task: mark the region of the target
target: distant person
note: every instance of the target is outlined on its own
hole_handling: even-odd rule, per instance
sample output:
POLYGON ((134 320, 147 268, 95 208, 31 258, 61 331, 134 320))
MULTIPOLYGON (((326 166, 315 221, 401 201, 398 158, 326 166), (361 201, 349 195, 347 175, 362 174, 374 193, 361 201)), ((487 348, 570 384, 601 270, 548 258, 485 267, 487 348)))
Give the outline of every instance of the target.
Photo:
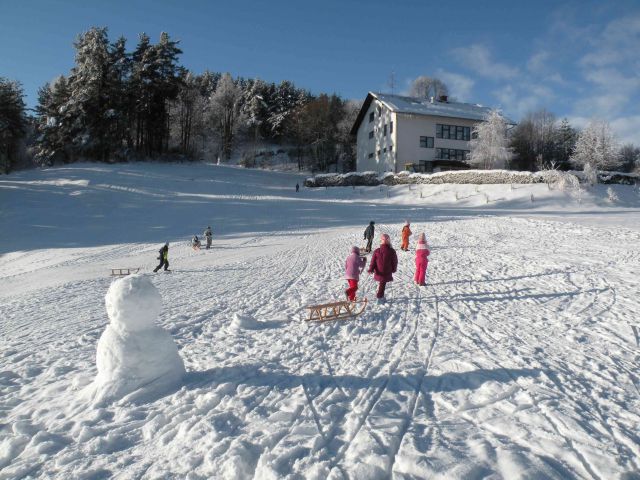
POLYGON ((360 257, 360 248, 354 245, 351 249, 351 254, 347 257, 345 265, 345 279, 347 279, 349 287, 345 291, 348 300, 355 301, 359 278, 366 264, 366 258, 360 257))
POLYGON ((376 294, 377 302, 382 304, 386 303, 385 296, 385 290, 387 282, 393 281, 393 274, 397 269, 397 254, 390 244, 390 238, 388 234, 381 235, 381 246, 374 251, 369 268, 367 273, 374 273, 374 279, 380 283, 376 294))
POLYGON ((192 237, 192 248, 195 250, 200 250, 201 246, 201 243, 197 235, 194 235, 193 239, 192 237))
POLYGON ((206 239, 206 249, 210 249, 212 242, 212 231, 210 226, 208 226, 204 232, 203 236, 204 235, 206 239))
POLYGON ((426 272, 428 265, 429 260, 428 259, 430 252, 424 233, 420 233, 417 244, 416 249, 416 258, 415 256, 416 271, 414 277, 414 284, 421 286, 426 286, 425 280, 426 272))
POLYGON ((404 226, 403 227, 401 235, 402 237, 401 250, 406 251, 408 251, 409 247, 409 238, 412 234, 409 221, 406 221, 404 226))
POLYGON ((375 227, 375 222, 371 221, 369 225, 366 228, 364 232, 364 239, 368 240, 367 241, 367 244, 364 251, 368 253, 371 252, 373 237, 374 239, 375 227))
POLYGON ((298 183, 296 183, 296 188, 295 186, 296 190, 296 193, 299 192, 299 188, 300 188, 298 183))
POLYGON ((168 257, 169 242, 166 242, 164 246, 159 250, 159 253, 158 260, 160 260, 160 264, 154 269, 154 272, 156 272, 161 268, 164 266, 164 270, 167 271, 169 266, 168 257))

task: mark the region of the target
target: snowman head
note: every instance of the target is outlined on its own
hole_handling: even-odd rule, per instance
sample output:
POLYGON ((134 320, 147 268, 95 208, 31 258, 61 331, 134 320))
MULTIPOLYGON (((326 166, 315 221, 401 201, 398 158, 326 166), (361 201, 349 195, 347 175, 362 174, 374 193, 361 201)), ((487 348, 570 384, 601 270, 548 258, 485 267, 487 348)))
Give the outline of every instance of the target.
POLYGON ((127 276, 112 283, 105 297, 105 302, 108 316, 113 327, 120 332, 135 332, 153 328, 160 313, 162 304, 160 294, 149 278, 141 274, 127 276))

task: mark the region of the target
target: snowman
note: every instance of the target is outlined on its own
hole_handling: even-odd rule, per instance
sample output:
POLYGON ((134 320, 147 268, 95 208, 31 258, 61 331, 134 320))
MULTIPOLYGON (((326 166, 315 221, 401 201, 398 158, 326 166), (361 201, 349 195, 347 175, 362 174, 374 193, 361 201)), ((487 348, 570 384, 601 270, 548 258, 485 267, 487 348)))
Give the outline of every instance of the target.
POLYGON ((133 401, 164 393, 178 386, 185 372, 184 364, 171 335, 155 323, 160 313, 162 301, 159 293, 148 277, 140 274, 125 277, 112 283, 105 297, 106 310, 110 321, 98 342, 96 360, 98 373, 94 382, 95 389, 94 400, 100 402, 123 399, 133 401))

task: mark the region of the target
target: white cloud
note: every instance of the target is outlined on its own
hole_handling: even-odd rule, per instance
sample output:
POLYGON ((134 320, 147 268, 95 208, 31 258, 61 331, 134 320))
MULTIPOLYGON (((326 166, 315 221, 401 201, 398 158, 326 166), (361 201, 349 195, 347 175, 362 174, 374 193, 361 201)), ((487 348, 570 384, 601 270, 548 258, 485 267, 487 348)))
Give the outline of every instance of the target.
POLYGON ((632 115, 630 116, 621 116, 610 118, 603 116, 569 116, 567 117, 571 125, 579 129, 585 128, 589 122, 595 119, 602 119, 608 121, 612 129, 621 145, 631 143, 640 147, 640 115, 632 115))
POLYGON ((546 70, 546 63, 550 56, 549 52, 545 51, 541 51, 536 53, 530 57, 527 63, 527 68, 530 72, 537 73, 542 72, 546 70))
POLYGON ((453 49, 452 53, 457 60, 463 65, 480 75, 489 78, 501 80, 513 78, 518 75, 518 69, 509 66, 505 64, 493 61, 491 53, 486 46, 478 44, 473 44, 468 47, 461 47, 453 49))
POLYGON ((450 94, 458 100, 464 102, 470 100, 470 94, 475 82, 474 80, 466 76, 460 74, 449 72, 439 69, 436 73, 436 77, 441 79, 450 89, 450 94))
POLYGON ((633 143, 637 146, 640 146, 640 115, 633 115, 635 116, 619 117, 610 121, 611 127, 616 134, 621 144, 633 143))
POLYGON ((585 66, 592 66, 601 67, 615 64, 632 62, 636 63, 640 61, 640 28, 640 14, 636 14, 630 16, 614 20, 608 23, 601 34, 590 38, 590 43, 594 46, 594 50, 583 56, 580 63, 585 66))
POLYGON ((507 115, 511 115, 515 116, 514 121, 522 117, 527 113, 541 107, 542 103, 540 97, 533 95, 518 92, 513 86, 509 84, 498 89, 492 92, 499 102, 501 107, 507 115))
POLYGON ((631 77, 624 74, 619 70, 612 68, 603 68, 601 69, 590 70, 585 73, 585 78, 603 89, 620 93, 632 94, 636 89, 640 88, 640 79, 636 77, 631 77))

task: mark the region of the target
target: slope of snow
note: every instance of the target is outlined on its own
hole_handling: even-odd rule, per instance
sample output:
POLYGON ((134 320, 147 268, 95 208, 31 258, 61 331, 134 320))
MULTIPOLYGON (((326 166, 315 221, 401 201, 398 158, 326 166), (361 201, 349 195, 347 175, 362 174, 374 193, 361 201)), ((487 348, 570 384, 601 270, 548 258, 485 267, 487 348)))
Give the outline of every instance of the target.
MULTIPOLYGON (((634 478, 640 469, 640 354, 629 325, 638 324, 640 246, 639 195, 634 187, 614 186, 621 201, 611 205, 603 187, 585 194, 580 202, 544 185, 457 185, 342 188, 294 191, 298 176, 203 165, 77 165, 0 177, 0 478, 461 478, 634 478), (174 340, 188 372, 175 388, 160 395, 93 404, 84 394, 96 375, 96 345, 108 322, 104 298, 112 282, 110 268, 138 267, 160 292, 163 305, 157 322, 174 340), (404 219, 411 219, 414 236, 424 230, 432 247, 426 289, 412 285, 414 252, 400 252, 396 280, 388 286, 388 305, 371 304, 357 320, 308 324, 304 305, 343 298, 343 264, 352 244, 363 245, 361 234, 369 220, 376 220, 376 235, 388 232, 397 247, 404 219), (209 224, 215 233, 213 250, 193 251, 187 240, 209 224), (153 274, 158 248, 168 240, 172 273, 153 274)), ((364 274, 360 293, 373 300, 376 284, 364 274)), ((155 303, 146 306, 151 318, 155 303)))

